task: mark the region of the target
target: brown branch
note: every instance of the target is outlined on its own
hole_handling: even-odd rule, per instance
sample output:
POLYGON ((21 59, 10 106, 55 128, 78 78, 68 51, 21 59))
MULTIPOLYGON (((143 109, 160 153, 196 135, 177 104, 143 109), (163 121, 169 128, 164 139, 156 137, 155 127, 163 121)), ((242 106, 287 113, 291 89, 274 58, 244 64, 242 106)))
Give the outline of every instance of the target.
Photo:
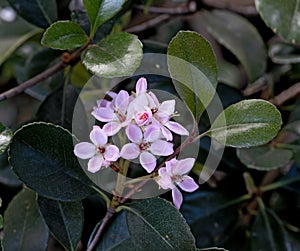
POLYGON ((138 33, 145 30, 156 26, 164 21, 168 20, 171 16, 172 15, 167 14, 163 14, 158 16, 141 23, 131 27, 124 29, 125 32, 132 33, 138 33))
POLYGON ((148 7, 148 8, 143 5, 136 5, 133 7, 139 10, 143 10, 144 12, 145 8, 149 13, 161 14, 178 15, 183 14, 187 14, 194 13, 197 9, 197 5, 195 1, 192 1, 187 4, 187 5, 175 7, 175 8, 158 7, 152 6, 148 7))
POLYGON ((43 72, 30 79, 26 81, 22 84, 7 91, 0 94, 0 101, 2 101, 12 97, 23 92, 30 87, 31 87, 46 79, 52 75, 58 72, 67 66, 66 64, 61 61, 49 68, 43 72))
POLYGON ((272 103, 277 106, 279 106, 286 102, 286 101, 295 97, 300 94, 300 83, 297 83, 287 89, 281 92, 281 93, 269 100, 272 103))

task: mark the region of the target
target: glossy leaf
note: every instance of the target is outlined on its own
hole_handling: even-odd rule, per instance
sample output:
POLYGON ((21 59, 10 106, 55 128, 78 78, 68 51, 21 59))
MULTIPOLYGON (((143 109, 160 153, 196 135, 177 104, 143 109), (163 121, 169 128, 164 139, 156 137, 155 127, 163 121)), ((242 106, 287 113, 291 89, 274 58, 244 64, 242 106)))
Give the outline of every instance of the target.
POLYGON ((213 123, 209 132, 210 136, 219 143, 238 148, 256 146, 264 144, 268 142, 276 136, 281 126, 282 122, 280 113, 274 105, 266 101, 257 99, 250 100, 244 100, 230 106, 223 111, 216 119, 213 123))
POLYGON ((48 241, 48 229, 41 216, 38 207, 36 199, 36 193, 28 189, 24 189, 14 197, 8 206, 4 214, 3 245, 3 250, 18 250, 23 251, 42 250, 46 250, 47 245, 48 241))
POLYGON ((69 21, 60 21, 53 23, 44 33, 41 41, 42 45, 55 49, 66 50, 71 50, 84 45, 87 41, 88 37, 79 25, 73 22, 69 21))
POLYGON ((285 149, 279 149, 268 145, 266 146, 262 146, 253 148, 237 149, 237 155, 243 164, 244 163, 247 167, 259 170, 264 170, 266 171, 283 167, 291 160, 293 156, 293 152, 291 150, 285 149))
POLYGON ((109 36, 104 39, 97 44, 89 46, 87 50, 83 53, 82 57, 83 63, 91 72, 97 75, 105 77, 116 77, 127 76, 132 75, 141 63, 142 55, 142 45, 137 36, 131 34, 125 33, 117 33, 109 36))
POLYGON ((144 199, 140 202, 132 204, 125 208, 125 211, 121 212, 110 226, 101 242, 99 244, 97 250, 106 250, 113 247, 116 250, 196 250, 195 241, 186 222, 177 209, 168 202, 159 198, 144 199))
POLYGON ((255 0, 255 4, 258 11, 264 21, 274 32, 278 34, 285 39, 294 43, 300 43, 300 28, 299 18, 300 5, 299 7, 300 0, 288 0, 284 1, 278 0, 255 0))
POLYGON ((9 144, 11 140, 12 136, 12 131, 10 129, 5 126, 0 122, 0 154, 1 154, 5 151, 9 144))
POLYGON ((91 25, 91 34, 92 36, 96 33, 97 28, 107 21, 119 12, 126 1, 124 0, 84 0, 83 2, 89 18, 91 25))
POLYGON ((300 63, 300 54, 299 47, 296 46, 288 43, 282 42, 275 42, 271 44, 269 48, 269 55, 272 60, 274 63, 285 64, 300 63))
POLYGON ((57 5, 55 0, 49 0, 45 1, 41 0, 29 0, 25 1, 21 0, 8 0, 8 1, 11 5, 17 12, 22 17, 29 22, 42 28, 47 28, 53 21, 57 20, 57 5))
POLYGON ((10 146, 10 162, 15 172, 22 181, 29 187, 33 189, 42 196, 63 201, 73 201, 82 199, 94 192, 91 187, 91 182, 81 168, 76 157, 73 155, 73 146, 72 135, 67 131, 61 127, 50 124, 39 122, 41 123, 32 123, 24 126, 15 133, 10 146))
POLYGON ((231 12, 218 10, 203 13, 202 19, 207 30, 216 38, 218 42, 225 46, 229 50, 238 58, 246 70, 249 80, 252 82, 262 75, 266 69, 267 56, 262 38, 254 26, 246 19, 238 15, 231 12))
POLYGON ((194 32, 184 31, 180 31, 171 41, 168 48, 168 65, 169 71, 176 89, 181 98, 187 105, 197 120, 198 120, 203 112, 214 96, 217 83, 217 69, 215 57, 212 49, 209 43, 200 35, 194 32))
POLYGON ((265 251, 289 251, 293 250, 288 239, 287 233, 284 228, 283 224, 275 213, 271 210, 261 206, 258 214, 256 217, 254 224, 252 228, 251 239, 251 250, 254 251, 260 250, 263 246, 265 251))
POLYGON ((80 239, 83 226, 83 209, 81 201, 71 202, 65 202, 44 198, 39 196, 38 200, 38 204, 41 212, 51 232, 56 239, 64 246, 66 250, 76 250, 76 247, 80 239))
POLYGON ((21 187, 22 185, 22 184, 16 175, 12 170, 11 166, 9 165, 7 152, 0 154, 0 183, 10 187, 21 187))

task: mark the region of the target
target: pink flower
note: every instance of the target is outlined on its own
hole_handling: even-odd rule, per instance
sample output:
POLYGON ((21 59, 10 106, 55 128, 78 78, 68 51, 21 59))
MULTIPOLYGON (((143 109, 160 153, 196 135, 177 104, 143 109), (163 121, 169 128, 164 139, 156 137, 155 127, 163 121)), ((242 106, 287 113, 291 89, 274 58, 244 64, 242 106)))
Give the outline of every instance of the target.
POLYGON ((167 166, 160 168, 158 172, 159 176, 157 182, 161 188, 166 189, 172 189, 172 196, 174 205, 179 209, 182 203, 183 199, 182 195, 180 191, 176 186, 177 185, 183 190, 187 192, 193 192, 199 187, 196 183, 190 176, 186 175, 192 168, 196 159, 190 158, 183 159, 181 160, 177 160, 174 158, 164 164, 167 166))
POLYGON ((102 122, 109 122, 104 125, 103 129, 107 136, 111 136, 116 134, 122 127, 127 126, 130 120, 126 120, 126 115, 130 97, 126 91, 122 90, 117 94, 112 92, 108 92, 109 96, 113 97, 112 101, 108 101, 104 99, 98 101, 97 104, 99 106, 95 107, 91 114, 98 120, 102 122))
POLYGON ((125 144, 121 150, 120 156, 125 159, 131 160, 139 157, 139 160, 143 168, 149 173, 153 171, 156 166, 156 157, 153 155, 164 156, 168 156, 174 152, 172 143, 165 141, 160 139, 161 135, 160 129, 156 126, 152 125, 145 127, 144 134, 140 127, 135 124, 131 123, 126 129, 126 134, 129 139, 132 143, 125 144))
POLYGON ((108 143, 108 138, 106 134, 100 127, 95 125, 92 130, 90 134, 90 138, 92 143, 87 142, 83 142, 76 144, 74 150, 74 154, 78 157, 82 159, 90 159, 88 163, 88 171, 94 173, 100 170, 101 167, 104 166, 106 167, 110 165, 110 161, 116 161, 119 157, 119 150, 117 146, 108 143))

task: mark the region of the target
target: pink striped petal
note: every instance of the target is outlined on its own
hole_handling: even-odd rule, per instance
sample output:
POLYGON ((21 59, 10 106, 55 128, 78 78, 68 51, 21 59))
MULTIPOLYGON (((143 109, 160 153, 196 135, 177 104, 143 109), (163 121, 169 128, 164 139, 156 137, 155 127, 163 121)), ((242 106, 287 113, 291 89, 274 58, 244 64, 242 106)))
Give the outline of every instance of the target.
POLYGON ((112 161, 116 161, 119 157, 120 156, 119 152, 119 148, 117 146, 113 145, 110 145, 105 148, 105 151, 103 155, 104 155, 105 160, 112 161))
POLYGON ((114 117, 114 110, 108 107, 98 107, 91 113, 96 119, 102 122, 110 122, 114 117))
POLYGON ((145 151, 141 153, 140 156, 139 161, 140 159, 140 163, 145 170, 149 173, 150 173, 155 169, 156 165, 156 160, 155 156, 148 152, 145 151))
POLYGON ((183 175, 183 181, 179 183, 178 184, 179 187, 183 190, 187 192, 194 192, 196 189, 200 188, 199 187, 195 181, 189 176, 185 175, 184 177, 183 175))
POLYGON ((134 159, 138 157, 140 153, 139 149, 137 145, 133 143, 128 143, 123 146, 121 150, 120 155, 122 158, 127 159, 129 160, 134 159))
POLYGON ((195 159, 193 158, 185 158, 187 159, 178 160, 174 168, 173 169, 173 174, 178 175, 183 175, 187 173, 192 169, 195 162, 195 159))
POLYGON ((142 141, 143 135, 140 127, 136 125, 131 123, 132 124, 129 124, 126 128, 126 134, 130 141, 136 143, 140 143, 142 141))
POLYGON ((141 94, 142 93, 146 92, 147 88, 147 81, 146 79, 142 77, 142 78, 139 79, 136 84, 136 94, 137 96, 141 94))
POLYGON ((153 154, 160 156, 167 156, 171 155, 174 151, 173 148, 173 144, 169 142, 162 140, 156 140, 155 142, 151 143, 150 150, 153 154))
POLYGON ((176 208, 179 209, 182 203, 183 199, 182 195, 178 188, 176 187, 175 186, 172 190, 172 194, 173 202, 176 208))
POLYGON ((88 142, 83 142, 76 144, 74 148, 74 154, 78 157, 82 159, 88 159, 94 156, 96 152, 96 147, 95 145, 88 142))
POLYGON ((172 141, 173 140, 173 136, 171 132, 169 131, 171 130, 169 130, 163 126, 161 126, 161 130, 163 135, 166 139, 168 141, 172 141))
POLYGON ((96 156, 89 160, 88 165, 88 171, 92 173, 94 173, 100 170, 100 169, 102 165, 104 160, 102 155, 97 155, 99 156, 96 156))
POLYGON ((155 125, 150 125, 146 127, 145 128, 144 135, 144 139, 148 142, 153 142, 157 140, 161 137, 161 131, 159 126, 155 125))
POLYGON ((121 124, 118 122, 110 122, 108 123, 103 126, 103 130, 107 136, 112 136, 119 132, 119 131, 121 128, 121 124))
POLYGON ((115 98, 115 106, 123 112, 127 109, 129 101, 129 95, 127 91, 121 90, 117 95, 115 98))
POLYGON ((183 126, 176 122, 172 121, 168 121, 165 125, 168 129, 179 135, 189 135, 189 133, 183 126))
POLYGON ((94 145, 98 146, 102 146, 107 143, 108 138, 104 131, 98 126, 94 124, 93 129, 90 134, 90 138, 94 145))
POLYGON ((164 116, 170 116, 174 113, 175 109, 175 100, 168 100, 163 102, 162 102, 158 109, 158 114, 160 114, 160 113, 164 116))

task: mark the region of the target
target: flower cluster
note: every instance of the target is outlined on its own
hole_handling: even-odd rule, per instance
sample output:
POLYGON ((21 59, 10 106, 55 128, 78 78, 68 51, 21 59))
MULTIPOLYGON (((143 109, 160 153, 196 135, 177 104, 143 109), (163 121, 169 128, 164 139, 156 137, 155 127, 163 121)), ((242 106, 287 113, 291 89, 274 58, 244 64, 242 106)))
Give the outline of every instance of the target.
MULTIPOLYGON (((110 92, 106 93, 112 100, 103 99, 97 100, 97 106, 93 108, 92 115, 96 120, 105 123, 102 129, 95 124, 90 134, 90 139, 92 143, 88 142, 82 142, 76 145, 74 149, 74 154, 81 159, 89 159, 88 166, 88 171, 94 173, 98 171, 103 167, 107 167, 120 158, 131 160, 138 159, 142 167, 149 173, 155 170, 157 163, 157 158, 161 156, 169 156, 174 153, 173 144, 173 133, 180 135, 189 135, 189 132, 180 124, 170 119, 176 115, 175 108, 175 100, 165 100, 161 104, 155 94, 147 89, 147 82, 145 78, 140 78, 137 82, 135 90, 130 96, 128 92, 122 90, 118 93, 110 92), (124 127, 127 138, 129 142, 123 145, 121 149, 109 142, 108 137, 115 135, 124 127)), ((178 184, 183 190, 188 191, 195 190, 197 185, 192 182, 190 177, 184 174, 193 167, 192 159, 178 160, 174 158, 170 161, 166 162, 166 167, 160 168, 157 181, 161 188, 166 189, 172 189, 174 204, 179 208, 182 201, 182 196, 174 184, 178 184)))

